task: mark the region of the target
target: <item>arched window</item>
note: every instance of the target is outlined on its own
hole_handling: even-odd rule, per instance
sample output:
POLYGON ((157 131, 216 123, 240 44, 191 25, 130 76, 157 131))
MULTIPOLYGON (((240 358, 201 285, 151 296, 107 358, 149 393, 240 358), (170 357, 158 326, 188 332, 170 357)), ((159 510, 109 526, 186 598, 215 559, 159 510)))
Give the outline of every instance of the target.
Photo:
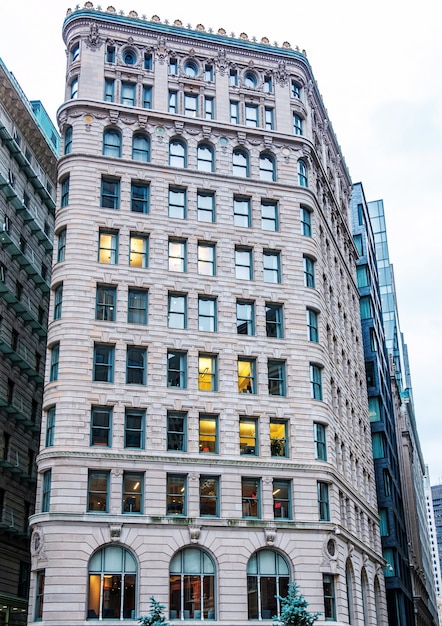
POLYGON ((233 174, 234 175, 242 177, 249 177, 249 158, 248 154, 245 150, 239 149, 235 149, 233 152, 232 162, 233 174))
POLYGON ((353 572, 351 562, 347 561, 346 568, 346 592, 347 598, 348 620, 349 625, 354 623, 354 604, 353 581, 353 572))
POLYGON ((382 622, 381 613, 382 615, 382 596, 381 589, 378 577, 375 577, 374 584, 374 603, 376 615, 375 626, 380 626, 382 622))
POLYGON ((121 134, 119 130, 111 128, 104 131, 103 138, 103 155, 113 157, 121 157, 122 141, 121 134))
POLYGON ((134 133, 132 143, 132 159, 137 161, 148 162, 150 161, 150 142, 149 138, 146 134, 141 132, 136 132, 138 133, 134 133))
POLYGON ((368 626, 369 622, 368 598, 368 583, 367 574, 364 568, 361 573, 361 589, 362 599, 363 621, 363 625, 368 626))
POLYGON ((261 153, 259 163, 260 176, 260 180, 272 182, 276 180, 276 171, 275 160, 273 156, 269 153, 261 153))
POLYGON ((197 150, 197 166, 198 170, 208 172, 214 172, 214 152, 212 146, 206 143, 199 143, 197 150))
POLYGON ((78 60, 80 53, 80 44, 81 43, 77 42, 72 46, 71 51, 71 62, 78 60))
POLYGON ((186 548, 179 551, 172 559, 170 565, 170 619, 194 619, 215 620, 215 599, 216 595, 215 584, 215 565, 211 557, 204 551, 198 548, 186 548))
POLYGON ((169 145, 169 165, 183 168, 187 167, 187 153, 186 146, 184 142, 178 139, 172 139, 169 145))
POLYGON ((186 61, 184 65, 184 72, 187 77, 193 78, 197 77, 199 70, 198 65, 193 61, 186 61))
POLYGON ((287 562, 280 554, 273 550, 268 549, 264 549, 253 554, 248 563, 247 568, 248 617, 248 619, 270 619, 274 616, 280 614, 280 602, 277 598, 277 596, 285 597, 287 595, 289 580, 289 567, 287 562))
POLYGON ((72 126, 67 126, 65 130, 64 137, 64 154, 70 154, 72 151, 72 147, 73 131, 72 126))
POLYGON ((306 187, 308 187, 308 168, 306 163, 303 159, 299 159, 297 164, 298 182, 299 186, 306 187))
POLYGON ((115 545, 111 545, 98 550, 91 558, 89 564, 89 586, 87 619, 135 619, 136 609, 137 562, 131 552, 125 548, 115 545))

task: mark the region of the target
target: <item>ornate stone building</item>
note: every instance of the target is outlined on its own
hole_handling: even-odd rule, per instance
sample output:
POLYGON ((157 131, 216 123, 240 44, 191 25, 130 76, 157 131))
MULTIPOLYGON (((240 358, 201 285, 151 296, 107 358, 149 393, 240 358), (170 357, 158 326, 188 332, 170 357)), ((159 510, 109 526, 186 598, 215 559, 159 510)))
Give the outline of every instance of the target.
POLYGON ((39 459, 37 510, 31 521, 33 530, 30 623, 82 625, 86 620, 129 621, 148 611, 150 595, 164 603, 170 621, 214 621, 230 625, 272 619, 290 581, 296 581, 314 611, 321 611, 319 622, 386 624, 384 577, 376 499, 353 241, 349 213, 351 182, 305 53, 285 44, 281 47, 232 36, 137 15, 98 9, 90 3, 67 14, 62 31, 67 50, 66 100, 57 113, 63 138, 59 172, 43 429, 39 459))

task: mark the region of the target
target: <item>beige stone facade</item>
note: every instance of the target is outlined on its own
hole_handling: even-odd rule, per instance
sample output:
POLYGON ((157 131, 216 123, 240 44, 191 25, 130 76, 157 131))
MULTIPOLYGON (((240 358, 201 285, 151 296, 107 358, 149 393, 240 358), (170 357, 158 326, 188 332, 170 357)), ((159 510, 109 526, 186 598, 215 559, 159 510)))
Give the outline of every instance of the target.
POLYGON ((67 15, 63 31, 68 54, 66 100, 57 113, 65 144, 60 162, 50 320, 54 318, 55 292, 62 286, 62 307, 50 324, 36 515, 33 519, 33 569, 30 619, 56 625, 132 619, 147 612, 151 595, 165 604, 168 619, 243 624, 252 619, 267 620, 279 610, 274 591, 283 593, 288 580, 296 581, 321 622, 385 624, 385 601, 355 269, 355 253, 348 223, 350 180, 306 57, 298 51, 226 36, 99 10, 88 5, 67 15), (112 556, 126 559, 124 565, 105 565, 112 556))

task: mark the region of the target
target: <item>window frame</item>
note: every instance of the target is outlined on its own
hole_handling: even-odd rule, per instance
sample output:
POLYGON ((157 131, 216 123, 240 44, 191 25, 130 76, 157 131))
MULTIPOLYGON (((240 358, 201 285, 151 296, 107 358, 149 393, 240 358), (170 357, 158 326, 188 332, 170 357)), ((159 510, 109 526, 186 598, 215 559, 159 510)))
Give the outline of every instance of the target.
POLYGON ((312 237, 312 210, 304 206, 300 206, 300 213, 301 231, 302 235, 308 237, 312 237))
POLYGON ((127 345, 126 358, 126 384, 133 385, 146 385, 147 371, 147 348, 142 346, 127 345))
POLYGON ((45 443, 45 447, 53 447, 54 445, 55 432, 56 410, 56 405, 51 405, 53 406, 48 407, 46 411, 46 420, 45 443))
POLYGON ((111 344, 98 342, 94 342, 93 363, 93 373, 92 380, 95 382, 114 383, 114 378, 115 348, 115 344, 111 344), (107 361, 98 362, 97 358, 100 352, 103 359, 107 361), (101 376, 106 372, 106 376, 101 376))
POLYGON ((148 290, 129 287, 128 290, 128 315, 127 319, 128 323, 147 325, 148 321, 148 290), (133 299, 134 297, 141 298, 142 296, 143 303, 143 307, 136 307, 133 299), (137 315, 141 315, 139 319, 135 319, 137 315))
POLYGON ((129 267, 145 268, 144 269, 148 267, 149 255, 149 236, 135 232, 131 232, 129 239, 129 267))
POLYGON ((50 512, 51 489, 52 483, 52 469, 48 469, 42 472, 41 493, 41 513, 46 513, 50 512))
POLYGON ((249 247, 239 246, 235 246, 235 278, 239 280, 253 280, 253 249, 249 247), (248 259, 248 263, 243 262, 239 263, 240 255, 247 255, 248 259), (246 272, 249 276, 244 276, 246 272))
POLYGON ((243 178, 250 178, 250 160, 249 153, 245 149, 239 148, 234 148, 232 154, 232 175, 243 178))
POLYGON ((68 207, 69 203, 70 177, 70 174, 66 174, 60 181, 60 208, 68 207))
POLYGON ((330 511, 330 502, 329 483, 322 481, 317 481, 317 490, 318 512, 318 517, 319 521, 327 522, 331 522, 330 511))
POLYGON ((53 318, 54 321, 62 318, 63 291, 63 282, 62 282, 55 286, 53 291, 54 295, 53 318))
POLYGON ((289 458, 289 453, 288 424, 287 420, 283 420, 274 418, 271 418, 269 422, 270 453, 272 458, 289 458), (281 427, 283 431, 283 437, 275 436, 275 434, 279 434, 281 427), (272 434, 272 430, 276 431, 272 434))
POLYGON ((199 517, 220 517, 220 477, 218 476, 201 474, 199 480, 199 517), (214 512, 208 512, 210 513, 203 512, 203 505, 206 505, 209 500, 215 503, 214 512), (211 483, 215 493, 204 494, 203 489, 206 483, 211 483))
POLYGON ((287 396, 286 367, 286 361, 279 359, 268 359, 267 363, 268 379, 268 391, 269 395, 283 397, 287 396))
POLYGON ((133 161, 146 163, 150 162, 150 138, 146 132, 140 131, 135 131, 132 136, 132 154, 131 156, 133 161))
POLYGON ((319 343, 319 313, 315 310, 307 306, 306 312, 307 336, 309 341, 315 343, 319 343))
POLYGON ((124 435, 124 449, 144 449, 145 445, 145 424, 146 414, 145 410, 126 407, 125 410, 124 435), (139 427, 129 425, 129 420, 134 419, 132 418, 139 419, 139 427), (129 439, 132 437, 134 442, 136 437, 139 441, 138 445, 129 445, 129 439))
POLYGON ((122 154, 122 136, 121 132, 118 128, 112 127, 104 128, 103 135, 102 155, 107 157, 114 158, 121 158, 122 154))
POLYGON ((60 348, 60 342, 56 342, 51 346, 50 351, 50 363, 49 382, 54 382, 58 380, 59 372, 60 348))
POLYGON ((176 238, 169 238, 168 243, 168 270, 174 272, 186 273, 187 269, 187 241, 182 239, 176 238), (174 247, 177 247, 177 253, 172 254, 174 247))
POLYGON ((131 183, 131 187, 130 208, 131 212, 146 214, 150 213, 150 183, 132 180, 131 183))
POLYGON ((265 249, 263 252, 263 278, 264 282, 272 284, 281 284, 281 253, 278 251, 265 249))
POLYGON ((179 187, 171 185, 168 191, 168 217, 175 219, 187 219, 187 188, 179 187))
POLYGON ((279 231, 279 211, 278 202, 273 200, 261 199, 261 226, 262 230, 269 232, 275 232, 279 231))
POLYGON ((219 437, 218 428, 218 415, 206 413, 199 413, 199 454, 218 454, 218 441, 219 437), (202 429, 202 423, 213 421, 214 427, 213 432, 208 431, 204 432, 202 429))
POLYGON ((183 411, 174 411, 172 410, 167 412, 167 421, 166 444, 167 451, 180 452, 187 452, 187 412, 183 411), (181 420, 181 426, 179 423, 181 420))
POLYGON ((166 480, 166 516, 187 516, 187 486, 188 478, 187 474, 171 473, 167 473, 166 480), (179 488, 178 492, 171 489, 173 482, 177 484, 179 488), (179 498, 178 502, 178 506, 172 506, 177 504, 176 498, 179 498), (170 508, 174 509, 176 510, 170 510, 170 508))
POLYGON ((242 517, 246 519, 261 519, 261 478, 241 476, 242 517))
POLYGON ((311 399, 319 401, 323 401, 322 376, 322 368, 319 364, 310 363, 310 381, 311 399))
POLYGON ((311 257, 307 255, 304 255, 303 258, 304 284, 305 287, 314 289, 316 285, 315 276, 315 269, 316 261, 311 257))
POLYGON ((168 349, 167 352, 167 387, 174 389, 187 389, 187 352, 182 350, 168 349), (178 360, 177 364, 173 366, 172 359, 178 360))
MULTIPOLYGON (((88 468, 87 502, 86 512, 98 514, 103 513, 109 513, 110 487, 110 470, 88 468), (92 505, 97 497, 102 498, 104 494, 104 507, 96 508, 92 505), (94 489, 92 487, 94 483, 93 481, 97 481, 97 485, 94 489)), ((101 505, 101 501, 97 501, 97 505, 101 505)))
POLYGON ((187 148, 186 144, 182 139, 172 138, 169 143, 169 166, 173 167, 182 168, 187 168, 187 148))
POLYGON ((122 494, 122 508, 121 513, 125 515, 141 515, 144 511, 144 486, 145 476, 144 472, 123 471, 122 494), (138 510, 133 510, 134 503, 137 506, 137 498, 138 500, 138 510), (129 481, 133 481, 135 483, 130 490, 129 481))
POLYGON ((246 357, 240 356, 237 361, 238 393, 244 393, 257 394, 257 382, 256 359, 255 357, 246 357), (240 375, 240 364, 247 363, 249 364, 248 371, 248 375, 240 375), (241 384, 240 380, 244 381, 241 384))
POLYGON ((199 353, 198 358, 198 390, 206 392, 214 392, 218 391, 218 358, 216 354, 204 353, 199 353), (204 362, 208 362, 210 364, 202 369, 204 362), (207 376, 208 378, 208 382, 202 379, 207 376))
POLYGON ((113 407, 107 406, 92 405, 90 415, 90 441, 89 443, 90 447, 103 447, 112 448, 112 427, 113 407))
POLYGON ((187 329, 187 294, 173 292, 169 292, 168 297, 168 328, 181 329, 187 329), (183 320, 179 325, 171 324, 171 319, 183 320), (176 300, 176 304, 182 303, 182 307, 178 308, 178 310, 176 306, 172 306, 176 300))
POLYGON ((266 336, 271 338, 284 339, 284 324, 283 305, 278 303, 265 302, 266 328, 266 336), (271 312, 275 313, 274 314, 274 321, 270 316, 271 312), (274 329, 274 334, 272 334, 271 329, 274 329))
POLYGON ((96 284, 95 320, 115 322, 116 318, 117 292, 117 287, 113 285, 100 284, 96 284))
POLYGON ((273 515, 275 520, 288 520, 292 519, 292 481, 289 479, 273 479, 272 491, 273 501, 273 515), (281 497, 276 497, 285 487, 287 494, 285 498, 281 497), (276 512, 277 508, 282 512, 279 516, 276 512), (283 508, 285 503, 286 509, 283 508))
POLYGON ((200 142, 197 147, 197 167, 198 171, 210 172, 214 172, 215 169, 214 164, 214 149, 209 143, 205 142, 200 142), (204 157, 204 153, 210 154, 210 158, 204 157))
POLYGON ((247 300, 237 299, 236 304, 236 320, 237 334, 242 335, 251 336, 255 336, 255 302, 247 300), (245 308, 248 315, 244 314, 240 315, 240 309, 245 308), (240 329, 244 327, 247 332, 242 332, 240 329))
POLYGON ((330 574, 323 574, 323 587, 324 609, 324 617, 325 621, 336 621, 336 590, 335 579, 334 575, 330 574))
POLYGON ((261 152, 259 158, 259 177, 261 181, 268 182, 276 182, 276 161, 274 155, 269 152, 261 152))
POLYGON ((314 422, 313 427, 314 438, 315 456, 315 460, 327 461, 327 444, 326 425, 319 422, 314 422))
POLYGON ((100 207, 113 210, 120 210, 120 191, 121 183, 120 179, 110 176, 105 176, 103 175, 101 179, 100 202, 100 207))
POLYGON ((197 260, 198 274, 206 276, 216 276, 216 244, 200 241, 199 240, 197 252, 198 256, 197 260), (204 250, 211 253, 207 254, 205 259, 203 254, 204 250), (208 267, 208 271, 204 270, 208 267))

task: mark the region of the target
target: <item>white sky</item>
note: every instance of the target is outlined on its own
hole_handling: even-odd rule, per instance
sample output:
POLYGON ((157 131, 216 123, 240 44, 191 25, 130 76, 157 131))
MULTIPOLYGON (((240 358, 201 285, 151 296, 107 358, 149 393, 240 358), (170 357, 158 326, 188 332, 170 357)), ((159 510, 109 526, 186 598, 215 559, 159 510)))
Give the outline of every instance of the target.
MULTIPOLYGON (((163 20, 181 19, 184 25, 201 23, 216 30, 221 27, 237 36, 242 32, 260 39, 264 36, 280 45, 285 41, 306 51, 353 181, 363 183, 367 200, 384 199, 391 260, 394 264, 401 325, 409 350, 416 414, 422 447, 432 484, 442 483, 442 422, 437 399, 441 393, 439 351, 442 347, 442 294, 441 284, 442 256, 439 230, 442 225, 442 44, 438 0, 421 0, 417 5, 403 0, 373 0, 369 3, 350 0, 309 0, 305 2, 274 1, 269 4, 226 0, 211 2, 168 0, 166 6, 140 0, 119 0, 112 5, 126 14, 132 9, 150 18, 156 13, 163 20)), ((29 99, 40 99, 53 119, 64 95, 65 52, 60 32, 67 8, 75 8, 76 3, 62 0, 3 0, 0 12, 0 57, 15 75, 29 99)), ((111 3, 105 0, 100 4, 104 9, 111 3)))

